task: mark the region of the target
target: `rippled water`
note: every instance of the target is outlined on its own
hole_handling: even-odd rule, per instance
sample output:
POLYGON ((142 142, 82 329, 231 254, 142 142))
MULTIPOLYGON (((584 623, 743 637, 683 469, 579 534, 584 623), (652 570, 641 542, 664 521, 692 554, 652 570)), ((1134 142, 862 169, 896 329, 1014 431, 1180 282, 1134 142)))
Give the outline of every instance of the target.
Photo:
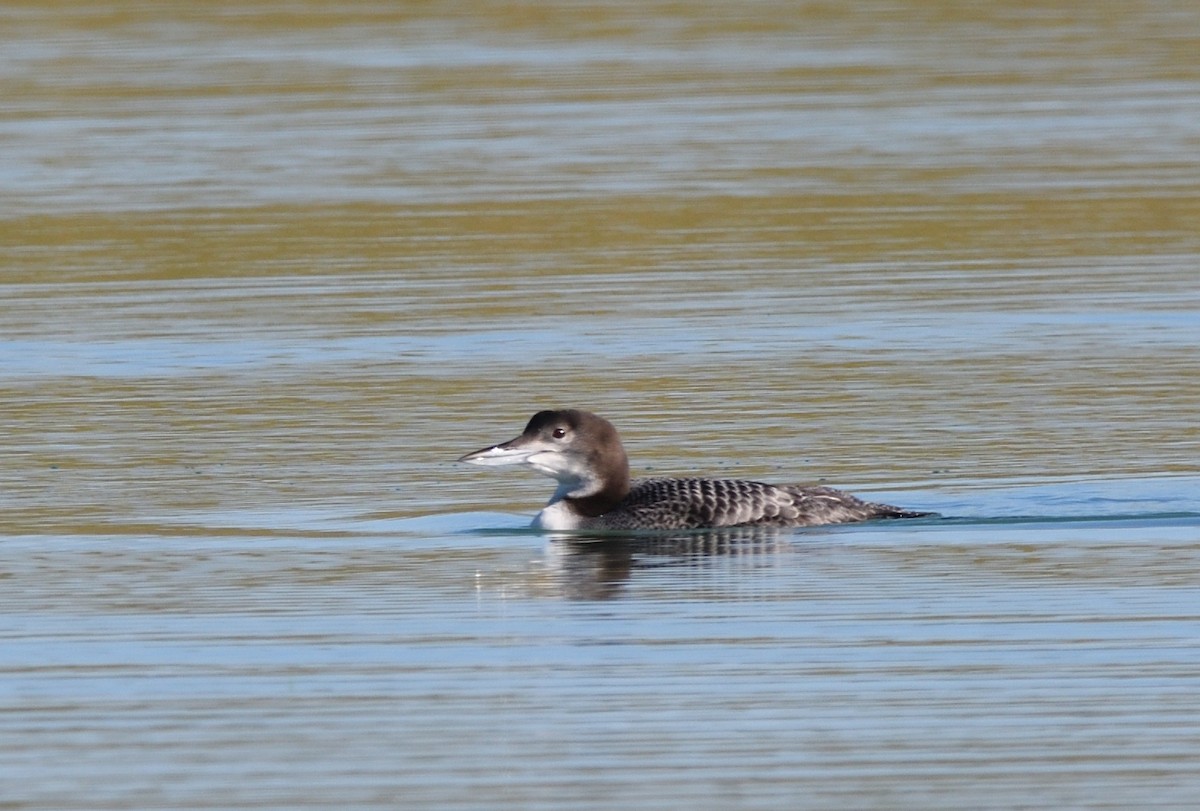
POLYGON ((13 5, 0 13, 0 382, 5 438, 0 481, 0 807, 26 809, 254 807, 629 808, 1191 808, 1200 792, 1200 500, 1200 159, 1200 13, 1189 3, 796 6, 792 4, 258 4, 13 5), (551 489, 544 478, 453 466, 461 453, 515 435, 535 409, 589 407, 617 422, 638 473, 713 473, 782 481, 822 481, 943 517, 782 533, 568 541, 525 528, 551 489))

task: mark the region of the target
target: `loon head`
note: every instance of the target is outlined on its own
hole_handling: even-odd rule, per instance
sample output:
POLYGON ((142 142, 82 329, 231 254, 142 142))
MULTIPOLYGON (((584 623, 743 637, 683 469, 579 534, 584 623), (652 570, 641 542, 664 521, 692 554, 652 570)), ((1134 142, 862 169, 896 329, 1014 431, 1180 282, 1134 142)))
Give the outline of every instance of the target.
POLYGON ((626 455, 615 427, 608 421, 590 412, 569 409, 554 411, 540 411, 532 417, 521 435, 509 441, 464 455, 457 461, 486 466, 507 466, 524 465, 559 482, 558 496, 570 499, 591 499, 602 495, 605 501, 619 502, 629 490, 629 468, 626 455))

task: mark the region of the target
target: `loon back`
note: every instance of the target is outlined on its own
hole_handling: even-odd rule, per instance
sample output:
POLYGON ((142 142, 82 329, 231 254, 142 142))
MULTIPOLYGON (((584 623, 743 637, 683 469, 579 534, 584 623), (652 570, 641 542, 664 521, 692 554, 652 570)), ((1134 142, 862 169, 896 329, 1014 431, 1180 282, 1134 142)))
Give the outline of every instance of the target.
POLYGON ((607 514, 583 520, 582 528, 603 529, 635 529, 649 527, 664 529, 684 529, 752 526, 796 527, 851 522, 880 518, 911 518, 925 516, 930 513, 905 510, 890 505, 868 502, 836 489, 818 486, 774 485, 748 480, 696 478, 650 478, 634 480, 628 495, 617 508, 607 514))

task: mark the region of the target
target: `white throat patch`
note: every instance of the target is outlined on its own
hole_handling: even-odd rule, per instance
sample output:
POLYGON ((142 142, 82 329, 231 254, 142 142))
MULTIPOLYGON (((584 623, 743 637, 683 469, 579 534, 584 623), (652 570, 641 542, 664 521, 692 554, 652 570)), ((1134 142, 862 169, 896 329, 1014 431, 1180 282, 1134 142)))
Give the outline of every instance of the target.
POLYGON ((555 500, 550 503, 535 516, 532 527, 554 531, 575 530, 580 528, 582 519, 580 515, 571 509, 569 502, 562 500, 555 500))

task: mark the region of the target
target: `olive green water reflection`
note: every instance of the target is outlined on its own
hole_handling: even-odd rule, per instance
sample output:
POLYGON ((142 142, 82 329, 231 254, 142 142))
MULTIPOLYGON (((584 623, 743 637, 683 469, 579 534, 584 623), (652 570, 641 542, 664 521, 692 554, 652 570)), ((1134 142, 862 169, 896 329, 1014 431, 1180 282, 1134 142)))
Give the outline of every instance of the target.
POLYGON ((19 453, 6 519, 13 529, 62 526, 60 516, 123 521, 158 510, 313 501, 416 515, 447 508, 512 506, 512 488, 481 498, 478 480, 452 473, 445 463, 462 450, 516 431, 533 409, 558 404, 588 406, 610 416, 628 435, 635 465, 678 471, 735 466, 747 475, 807 477, 876 484, 1040 477, 1131 476, 1195 472, 1200 375, 1194 265, 1181 251, 1193 236, 1180 227, 1162 255, 1132 244, 1113 254, 1092 255, 1095 233, 1074 233, 1076 255, 1025 257, 1006 227, 1034 228, 1035 220, 1004 216, 988 223, 972 206, 932 196, 920 203, 892 201, 912 218, 911 246, 868 257, 868 221, 879 217, 864 201, 767 197, 692 204, 630 198, 568 206, 561 202, 507 205, 505 214, 372 207, 55 216, 59 229, 30 229, 18 254, 25 280, 7 285, 4 393, 19 453), (813 224, 835 207, 844 229, 813 224), (979 245, 936 247, 965 231, 979 245), (839 243, 856 230, 863 242, 839 243))
POLYGON ((1200 794, 1195 575, 1200 566, 1200 275, 1200 12, 1192 3, 996 4, 340 4, 9 4, 0 18, 0 388, 6 443, 0 473, 0 766, 0 804, 18 808, 428 806, 505 808, 1186 807, 1200 794), (548 495, 547 481, 453 468, 450 459, 517 430, 535 409, 591 407, 619 425, 639 473, 706 472, 833 483, 953 517, 944 523, 823 530, 717 554, 565 547, 517 529, 548 495))

